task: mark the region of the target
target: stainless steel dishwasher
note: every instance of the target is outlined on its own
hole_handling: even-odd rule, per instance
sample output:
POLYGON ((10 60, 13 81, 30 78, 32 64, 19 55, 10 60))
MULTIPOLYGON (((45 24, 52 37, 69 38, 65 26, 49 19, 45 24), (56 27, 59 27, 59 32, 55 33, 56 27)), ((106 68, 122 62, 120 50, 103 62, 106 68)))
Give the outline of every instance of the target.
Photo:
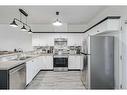
POLYGON ((9 89, 24 89, 26 84, 26 67, 25 63, 21 65, 14 68, 10 70, 9 71, 9 89))

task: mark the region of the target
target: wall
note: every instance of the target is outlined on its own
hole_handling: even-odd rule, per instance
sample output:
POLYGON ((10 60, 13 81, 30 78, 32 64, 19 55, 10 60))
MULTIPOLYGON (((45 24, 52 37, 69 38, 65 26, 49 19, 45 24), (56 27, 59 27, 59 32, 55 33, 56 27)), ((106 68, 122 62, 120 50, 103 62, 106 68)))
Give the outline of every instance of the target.
POLYGON ((40 24, 33 24, 31 25, 33 32, 82 32, 86 29, 86 25, 74 25, 66 24, 66 23, 62 25, 64 26, 58 26, 60 27, 54 26, 51 24, 44 24, 46 25, 42 24, 44 25, 40 24))
MULTIPOLYGON (((114 7, 109 7, 104 10, 99 14, 88 24, 87 28, 93 25, 103 19, 108 16, 121 16, 121 25, 123 29, 123 30, 118 32, 120 32, 119 36, 117 33, 117 37, 115 34, 114 36, 116 37, 117 41, 119 44, 119 52, 118 59, 120 60, 116 60, 120 62, 118 63, 120 64, 114 63, 117 64, 116 69, 119 67, 119 73, 118 70, 114 72, 116 73, 115 78, 116 76, 118 77, 114 80, 116 80, 116 83, 117 87, 115 88, 120 88, 121 83, 123 87, 121 88, 127 88, 127 59, 126 61, 127 57, 127 44, 126 42, 127 38, 126 40, 127 36, 127 25, 124 24, 125 20, 127 20, 127 7, 121 6, 112 6, 114 7), (122 55, 122 61, 120 58, 122 55)), ((85 33, 84 35, 84 39, 85 38, 88 33, 85 33)), ((109 34, 112 35, 114 34, 109 34)))
POLYGON ((20 31, 20 29, 11 27, 11 26, 8 25, 10 24, 1 24, 0 27, 0 43, 1 43, 0 47, 0 51, 3 50, 7 50, 12 51, 16 48, 20 48, 24 50, 25 51, 33 50, 32 49, 32 39, 31 35, 26 32, 20 31))

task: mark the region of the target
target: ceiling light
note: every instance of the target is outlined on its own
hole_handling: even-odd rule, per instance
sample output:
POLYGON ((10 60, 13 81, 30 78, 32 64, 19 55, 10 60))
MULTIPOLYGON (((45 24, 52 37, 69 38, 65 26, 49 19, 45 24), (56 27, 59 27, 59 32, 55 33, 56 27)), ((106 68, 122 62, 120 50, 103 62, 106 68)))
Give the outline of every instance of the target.
POLYGON ((18 27, 18 26, 15 21, 14 19, 12 23, 10 23, 10 26, 14 27, 18 27))
MULTIPOLYGON (((56 21, 52 23, 54 26, 59 26, 63 25, 61 21, 58 20, 58 17, 56 21)), ((59 14, 59 12, 56 12, 57 17, 59 14)))
POLYGON ((23 24, 23 27, 20 29, 23 31, 27 31, 27 30, 23 24))
POLYGON ((58 18, 53 24, 55 26, 61 26, 62 24, 60 20, 59 22, 58 18))
POLYGON ((32 32, 30 28, 28 32, 30 35, 32 32))

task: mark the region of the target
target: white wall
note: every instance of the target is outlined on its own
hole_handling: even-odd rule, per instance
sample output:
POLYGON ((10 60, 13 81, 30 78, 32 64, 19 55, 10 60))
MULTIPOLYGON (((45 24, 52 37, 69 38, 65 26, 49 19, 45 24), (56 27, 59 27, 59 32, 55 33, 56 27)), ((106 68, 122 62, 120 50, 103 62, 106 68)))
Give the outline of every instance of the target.
POLYGON ((83 25, 76 25, 64 24, 64 25, 59 27, 55 26, 54 26, 51 24, 34 24, 32 25, 31 25, 33 33, 34 32, 57 32, 55 31, 60 32, 82 32, 86 29, 86 25, 85 24, 83 25))
POLYGON ((43 46, 48 46, 46 45, 51 46, 55 45, 54 44, 54 39, 57 38, 67 38, 68 42, 68 46, 69 46, 73 45, 71 46, 76 45, 78 46, 79 44, 81 46, 82 45, 83 33, 33 33, 32 38, 32 45, 35 46, 40 46, 38 45, 43 46))
MULTIPOLYGON (((121 6, 112 6, 114 7, 109 7, 104 10, 99 14, 89 23, 87 27, 89 27, 93 25, 103 19, 108 16, 121 16, 121 24, 123 28, 123 30, 118 32, 120 32, 120 35, 115 38, 118 40, 119 44, 119 59, 118 57, 119 61, 119 65, 115 66, 117 67, 115 68, 120 67, 119 70, 120 70, 119 72, 115 72, 116 74, 118 73, 117 77, 120 76, 119 79, 115 79, 117 80, 116 82, 117 84, 115 85, 119 85, 122 84, 123 88, 127 88, 127 41, 126 43, 127 39, 126 41, 127 35, 127 25, 124 24, 124 21, 127 20, 127 7, 121 6), (122 60, 120 60, 120 56, 122 56, 122 60)), ((84 36, 85 37, 88 33, 85 33, 84 36)), ((118 86, 117 88, 119 88, 118 86)))
POLYGON ((32 49, 32 39, 31 35, 26 32, 20 31, 20 29, 11 27, 11 26, 8 25, 10 24, 3 24, 1 25, 0 26, 0 51, 3 50, 7 50, 12 51, 16 48, 20 48, 24 50, 25 51, 33 50, 32 49))

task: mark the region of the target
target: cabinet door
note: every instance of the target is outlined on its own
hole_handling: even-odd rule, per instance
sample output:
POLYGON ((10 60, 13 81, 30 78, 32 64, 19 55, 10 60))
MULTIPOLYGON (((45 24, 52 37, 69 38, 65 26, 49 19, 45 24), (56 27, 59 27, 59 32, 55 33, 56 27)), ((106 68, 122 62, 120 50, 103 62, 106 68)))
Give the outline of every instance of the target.
POLYGON ((38 56, 37 58, 33 59, 32 60, 27 62, 26 65, 26 84, 30 83, 32 80, 40 70, 40 65, 39 67, 40 61, 38 56))
POLYGON ((81 56, 75 56, 75 65, 74 63, 75 69, 80 69, 81 67, 81 56))
POLYGON ((40 71, 42 69, 43 61, 43 57, 41 55, 38 59, 38 70, 40 71))
POLYGON ((47 56, 46 60, 47 58, 47 65, 48 63, 47 68, 49 69, 53 69, 53 56, 47 56))
POLYGON ((53 69, 53 56, 43 56, 43 59, 41 68, 44 69, 48 69, 46 70, 50 69, 53 69))
POLYGON ((32 46, 40 46, 39 37, 39 35, 37 34, 32 34, 32 46))
POLYGON ((38 57, 34 59, 33 60, 34 72, 34 76, 36 76, 36 75, 40 70, 39 64, 40 62, 39 57, 38 57))
POLYGON ((80 65, 81 67, 80 61, 81 63, 81 59, 80 56, 79 56, 73 55, 75 56, 69 56, 69 61, 68 68, 71 69, 80 69, 81 68, 80 65))
POLYGON ((26 85, 30 83, 32 80, 34 76, 34 68, 32 60, 30 62, 29 60, 26 64, 26 85))
POLYGON ((83 59, 84 61, 83 56, 82 54, 80 57, 80 70, 84 69, 83 68, 83 59))

